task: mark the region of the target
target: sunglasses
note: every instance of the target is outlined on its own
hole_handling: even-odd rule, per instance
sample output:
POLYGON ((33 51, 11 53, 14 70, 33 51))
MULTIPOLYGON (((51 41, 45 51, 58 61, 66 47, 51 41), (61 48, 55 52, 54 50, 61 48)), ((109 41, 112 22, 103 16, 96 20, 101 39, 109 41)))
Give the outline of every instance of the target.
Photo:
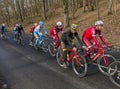
POLYGON ((102 27, 103 27, 103 25, 99 25, 102 27))

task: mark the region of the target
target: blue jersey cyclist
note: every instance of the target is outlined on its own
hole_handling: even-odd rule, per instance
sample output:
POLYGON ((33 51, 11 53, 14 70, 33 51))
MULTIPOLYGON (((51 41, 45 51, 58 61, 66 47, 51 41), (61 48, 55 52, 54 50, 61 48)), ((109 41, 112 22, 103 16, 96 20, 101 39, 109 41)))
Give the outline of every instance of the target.
POLYGON ((45 35, 49 35, 48 34, 44 25, 44 22, 42 21, 40 21, 38 26, 34 29, 34 32, 33 32, 36 39, 35 44, 34 45, 36 49, 38 46, 39 40, 42 44, 43 36, 43 35, 41 31, 43 30, 45 35))

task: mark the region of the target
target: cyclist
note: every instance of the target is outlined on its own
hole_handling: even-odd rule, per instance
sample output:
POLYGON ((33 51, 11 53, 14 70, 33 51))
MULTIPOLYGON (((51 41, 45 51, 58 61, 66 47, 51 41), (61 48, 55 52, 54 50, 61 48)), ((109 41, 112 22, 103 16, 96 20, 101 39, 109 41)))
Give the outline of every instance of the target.
POLYGON ((20 35, 21 37, 23 32, 25 35, 25 32, 21 24, 16 24, 15 28, 14 26, 14 31, 13 29, 16 39, 18 37, 19 39, 20 35))
POLYGON ((6 24, 2 24, 0 27, 1 37, 2 37, 4 33, 6 28, 5 25, 6 24))
POLYGON ((36 28, 38 24, 36 23, 34 23, 34 24, 29 30, 30 33, 32 38, 30 40, 30 44, 28 44, 33 46, 33 44, 35 37, 33 33, 35 28, 36 28))
POLYGON ((66 67, 67 69, 67 63, 68 65, 67 60, 67 49, 69 48, 73 48, 73 51, 77 51, 77 49, 75 43, 73 41, 75 37, 79 43, 82 49, 82 42, 79 37, 77 31, 78 28, 76 24, 72 24, 71 27, 71 29, 63 33, 61 37, 62 44, 64 55, 63 56, 65 60, 64 59, 64 64, 63 64, 65 69, 66 67))
MULTIPOLYGON (((39 41, 42 43, 43 37, 43 35, 41 31, 43 30, 46 35, 48 35, 48 34, 44 25, 44 22, 42 21, 40 21, 38 26, 34 29, 34 35, 36 39, 34 46, 36 50, 37 48, 38 50, 38 45, 39 41)), ((42 44, 41 44, 41 45, 42 45, 42 44)))
POLYGON ((59 42, 59 38, 58 33, 61 31, 63 34, 63 29, 62 22, 58 21, 56 24, 56 26, 52 27, 49 32, 50 36, 54 41, 54 46, 57 47, 59 43, 57 42, 59 42))
POLYGON ((86 29, 83 33, 82 38, 82 40, 87 47, 88 47, 88 49, 87 53, 83 56, 87 57, 89 54, 89 56, 93 55, 92 50, 92 45, 95 45, 97 47, 102 47, 97 39, 96 35, 98 35, 103 43, 108 47, 109 47, 109 45, 106 41, 101 32, 103 29, 103 25, 104 25, 103 21, 100 20, 95 22, 95 26, 90 27, 86 29))

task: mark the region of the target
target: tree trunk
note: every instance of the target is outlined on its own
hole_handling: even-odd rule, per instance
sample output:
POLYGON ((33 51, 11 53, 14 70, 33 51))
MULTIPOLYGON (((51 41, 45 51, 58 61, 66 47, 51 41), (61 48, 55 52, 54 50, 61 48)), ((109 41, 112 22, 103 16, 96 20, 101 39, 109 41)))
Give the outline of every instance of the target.
POLYGON ((99 0, 97 0, 96 4, 97 2, 97 15, 98 15, 97 19, 100 20, 100 16, 99 5, 99 0))
POLYGON ((46 14, 46 7, 45 4, 46 6, 45 2, 46 4, 45 0, 43 0, 43 19, 46 20, 47 19, 46 14))
POLYGON ((113 14, 113 0, 109 0, 108 13, 108 15, 113 14))
POLYGON ((64 27, 68 27, 69 25, 69 17, 68 4, 68 0, 63 0, 63 4, 64 12, 64 27))

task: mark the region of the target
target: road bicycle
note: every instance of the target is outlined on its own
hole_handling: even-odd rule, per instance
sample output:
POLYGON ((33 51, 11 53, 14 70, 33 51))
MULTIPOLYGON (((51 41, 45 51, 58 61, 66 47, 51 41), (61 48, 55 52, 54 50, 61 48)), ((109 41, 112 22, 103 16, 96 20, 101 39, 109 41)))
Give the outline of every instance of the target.
MULTIPOLYGON (((102 47, 98 47, 92 46, 92 56, 87 55, 89 56, 86 57, 84 56, 85 58, 87 62, 88 60, 88 63, 95 65, 97 65, 100 71, 105 75, 109 75, 108 72, 108 67, 112 62, 116 61, 116 58, 109 54, 106 54, 104 48, 102 47)), ((87 53, 83 54, 85 55, 87 53)))
MULTIPOLYGON (((49 40, 48 42, 49 38, 48 36, 41 36, 43 37, 39 38, 39 42, 37 48, 41 48, 44 52, 48 52, 48 50, 49 40)), ((34 44, 35 44, 35 43, 34 42, 34 44)), ((36 47, 35 46, 35 48, 36 48, 36 47)))
POLYGON ((20 33, 17 33, 16 36, 16 38, 15 38, 18 44, 24 45, 24 42, 22 37, 20 33))
POLYGON ((8 38, 6 34, 7 33, 3 33, 2 35, 1 33, 1 37, 3 40, 7 40, 8 38))
MULTIPOLYGON (((81 77, 85 76, 87 72, 87 63, 85 59, 82 55, 78 54, 80 52, 76 51, 77 52, 73 51, 73 49, 69 49, 67 50, 68 52, 67 56, 69 55, 69 57, 67 57, 67 62, 67 63, 71 64, 69 63, 72 63, 72 67, 75 73, 76 74, 81 77)), ((65 59, 63 57, 64 51, 63 53, 62 48, 60 48, 57 53, 56 56, 58 64, 62 67, 64 67, 64 61, 65 59)))

